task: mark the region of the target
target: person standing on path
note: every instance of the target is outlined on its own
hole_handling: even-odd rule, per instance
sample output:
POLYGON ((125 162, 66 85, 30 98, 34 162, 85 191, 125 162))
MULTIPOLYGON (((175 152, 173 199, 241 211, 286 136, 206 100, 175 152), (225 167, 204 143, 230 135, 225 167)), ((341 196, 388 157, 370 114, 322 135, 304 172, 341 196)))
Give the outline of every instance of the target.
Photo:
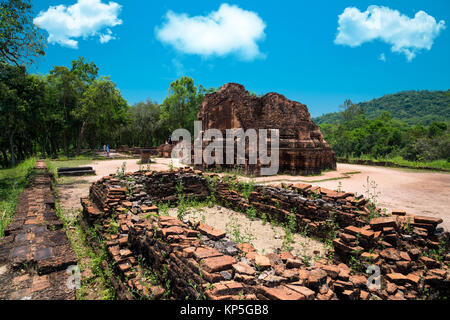
POLYGON ((110 156, 110 150, 109 143, 106 147, 107 158, 108 157, 110 156))

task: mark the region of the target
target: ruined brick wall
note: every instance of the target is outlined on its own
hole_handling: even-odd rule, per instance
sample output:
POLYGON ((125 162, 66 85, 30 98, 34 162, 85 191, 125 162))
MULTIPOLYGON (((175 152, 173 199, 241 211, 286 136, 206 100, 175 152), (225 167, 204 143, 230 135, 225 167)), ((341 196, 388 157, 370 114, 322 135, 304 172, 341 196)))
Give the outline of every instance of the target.
MULTIPOLYGON (((206 95, 199 111, 198 118, 202 123, 202 131, 212 128, 220 130, 225 138, 225 129, 241 128, 245 130, 250 129, 280 129, 280 173, 286 173, 296 175, 305 175, 320 172, 325 169, 336 169, 336 159, 335 154, 324 139, 319 127, 312 121, 306 106, 300 103, 292 101, 277 93, 269 93, 262 97, 251 96, 241 84, 228 83, 215 93, 206 95)), ((261 163, 254 168, 247 163, 242 167, 245 172, 259 175, 261 163)))
POLYGON ((431 298, 424 296, 424 292, 430 292, 434 298, 447 295, 450 282, 449 261, 449 234, 437 227, 441 219, 410 215, 402 211, 395 211, 391 216, 377 209, 378 218, 372 218, 368 215, 373 213, 363 197, 302 184, 288 185, 283 187, 267 186, 257 186, 246 198, 233 181, 228 181, 187 169, 171 172, 142 172, 128 175, 121 181, 112 176, 104 178, 91 186, 91 199, 82 199, 85 214, 88 219, 98 221, 103 229, 111 260, 117 263, 117 269, 126 285, 133 290, 145 292, 148 281, 139 273, 138 256, 142 256, 166 284, 171 283, 170 292, 163 286, 150 286, 153 297, 160 298, 165 294, 176 299, 270 299, 293 300, 317 299, 321 300, 342 299, 408 299, 431 298), (332 259, 323 259, 310 266, 300 258, 287 252, 259 255, 249 244, 237 244, 227 239, 225 233, 204 224, 196 225, 158 214, 157 202, 164 201, 176 201, 174 183, 183 180, 185 189, 193 197, 203 198, 206 192, 213 193, 224 206, 244 211, 252 205, 261 214, 266 213, 269 220, 284 222, 290 214, 295 216, 299 228, 307 226, 309 233, 323 239, 329 234, 330 228, 335 228, 336 236, 333 242, 332 259), (368 274, 364 271, 369 264, 381 267, 382 287, 376 291, 367 287, 368 274), (106 232, 115 218, 120 226, 119 235, 106 232), (351 264, 357 260, 365 269, 360 270, 351 264), (439 259, 432 255, 431 250, 442 251, 439 259), (97 209, 94 203, 101 203, 102 210, 97 209))
POLYGON ((70 300, 75 299, 75 292, 74 287, 67 287, 71 274, 67 272, 67 267, 77 265, 77 260, 64 230, 62 230, 63 225, 56 215, 55 202, 51 179, 44 162, 38 161, 35 168, 35 175, 31 177, 29 183, 19 198, 15 213, 11 222, 5 230, 5 237, 0 238, 0 283, 0 300, 70 300))
POLYGON ((153 148, 147 147, 149 148, 135 147, 129 147, 126 145, 122 145, 117 148, 117 152, 122 153, 126 153, 130 154, 137 155, 141 154, 143 150, 145 150, 151 154, 151 156, 156 156, 158 155, 157 148, 153 148))

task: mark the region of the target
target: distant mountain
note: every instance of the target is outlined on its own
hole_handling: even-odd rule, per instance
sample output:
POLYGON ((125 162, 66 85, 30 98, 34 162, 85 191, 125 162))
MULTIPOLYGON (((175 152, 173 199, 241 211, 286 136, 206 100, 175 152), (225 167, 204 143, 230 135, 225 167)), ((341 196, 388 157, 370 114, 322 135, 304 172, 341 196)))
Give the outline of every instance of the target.
MULTIPOLYGON (((393 118, 401 120, 410 125, 418 124, 427 125, 434 121, 439 121, 450 122, 450 90, 444 91, 405 91, 394 94, 390 94, 367 102, 358 103, 364 110, 367 118, 372 119, 378 117, 383 111, 387 111, 391 113, 393 118)), ((325 123, 334 123, 340 121, 340 112, 336 112, 323 115, 312 119, 318 125, 325 123)))

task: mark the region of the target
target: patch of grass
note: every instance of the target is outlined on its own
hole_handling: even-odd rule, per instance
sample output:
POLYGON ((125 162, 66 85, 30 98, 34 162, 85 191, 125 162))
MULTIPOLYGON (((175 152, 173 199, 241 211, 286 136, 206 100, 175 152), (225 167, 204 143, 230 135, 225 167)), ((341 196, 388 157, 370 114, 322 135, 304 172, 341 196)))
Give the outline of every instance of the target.
POLYGON ((376 159, 372 157, 363 155, 357 158, 349 158, 349 160, 369 160, 375 162, 389 162, 397 165, 406 166, 410 168, 416 169, 420 169, 425 167, 429 168, 440 169, 450 170, 450 162, 444 159, 440 160, 430 161, 411 161, 405 160, 400 156, 389 158, 380 158, 376 159))
POLYGON ((257 210, 252 206, 248 208, 247 207, 246 214, 253 222, 257 216, 257 210))
MULTIPOLYGON (((98 299, 107 300, 111 300, 115 299, 115 291, 111 284, 112 272, 109 268, 104 269, 101 263, 107 259, 107 254, 105 246, 94 249, 91 245, 96 238, 95 243, 102 243, 96 230, 97 226, 88 226, 83 224, 80 210, 65 210, 61 205, 58 194, 56 191, 56 214, 63 224, 63 228, 70 242, 78 261, 78 266, 81 272, 90 271, 91 277, 81 280, 81 287, 76 290, 76 300, 93 300, 98 299)), ((57 173, 57 167, 52 160, 45 160, 50 172, 57 173)), ((52 181, 58 183, 60 179, 56 179, 52 181)), ((55 178, 57 178, 57 174, 55 174, 55 178)))
POLYGON ((61 154, 54 158, 49 159, 52 161, 71 161, 84 160, 88 160, 92 161, 94 157, 94 155, 90 152, 86 152, 86 153, 78 155, 79 156, 68 156, 61 154))
POLYGON ((252 244, 254 240, 256 240, 255 236, 253 234, 250 229, 242 230, 242 225, 237 221, 239 220, 235 217, 231 217, 229 221, 226 226, 226 233, 230 235, 232 241, 236 242, 237 243, 247 243, 252 244))
POLYGON ((86 234, 81 225, 79 211, 71 212, 64 211, 64 210, 57 201, 56 208, 58 217, 63 223, 64 229, 73 249, 78 261, 78 265, 81 272, 90 270, 92 275, 89 279, 82 279, 81 284, 81 288, 76 290, 76 296, 77 300, 94 299, 111 300, 115 298, 115 292, 109 280, 113 274, 108 270, 103 270, 102 263, 106 258, 106 250, 102 250, 100 255, 89 245, 90 241, 87 237, 98 237, 95 231, 92 227, 86 234))
POLYGON ((1 169, 0 172, 0 237, 4 237, 4 230, 10 222, 14 214, 18 200, 19 195, 22 193, 33 171, 37 159, 33 157, 26 160, 14 168, 8 169, 1 169))

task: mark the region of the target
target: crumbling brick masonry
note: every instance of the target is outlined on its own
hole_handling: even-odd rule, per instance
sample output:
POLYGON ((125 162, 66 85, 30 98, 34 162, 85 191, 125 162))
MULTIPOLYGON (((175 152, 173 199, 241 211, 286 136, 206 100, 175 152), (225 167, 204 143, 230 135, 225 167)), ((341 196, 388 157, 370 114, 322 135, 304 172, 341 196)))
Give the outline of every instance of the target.
POLYGON ((409 299, 436 298, 448 296, 449 280, 449 234, 437 227, 441 219, 409 215, 399 210, 390 215, 371 209, 362 196, 299 184, 280 187, 257 185, 247 198, 236 187, 236 182, 186 168, 179 171, 127 173, 123 178, 112 176, 105 177, 91 186, 90 198, 82 199, 85 217, 91 222, 101 226, 102 234, 107 244, 110 260, 116 262, 116 269, 122 280, 122 286, 130 292, 137 292, 157 298, 188 299, 268 299, 295 300, 316 299, 320 300, 343 299, 409 299), (254 207, 259 214, 265 213, 270 220, 282 222, 294 215, 299 229, 306 227, 309 234, 324 240, 331 240, 333 245, 328 257, 311 265, 286 251, 260 255, 248 244, 237 244, 229 240, 224 232, 203 224, 196 225, 158 214, 157 203, 168 201, 177 202, 177 186, 182 181, 184 195, 200 199, 213 195, 224 206, 238 210, 254 207), (139 271, 139 258, 159 274, 162 284, 150 284, 139 271), (368 265, 378 266, 381 271, 381 288, 370 288, 366 271, 368 265), (120 228, 114 235, 108 231, 115 220, 120 228))
POLYGON ((55 202, 50 175, 44 162, 38 161, 35 168, 36 174, 31 179, 28 185, 20 196, 14 217, 5 231, 5 237, 0 239, 0 295, 0 299, 15 300, 23 299, 30 300, 68 300, 75 299, 75 288, 76 280, 71 273, 67 271, 68 267, 77 265, 77 260, 64 230, 62 230, 63 225, 56 215, 55 202))

